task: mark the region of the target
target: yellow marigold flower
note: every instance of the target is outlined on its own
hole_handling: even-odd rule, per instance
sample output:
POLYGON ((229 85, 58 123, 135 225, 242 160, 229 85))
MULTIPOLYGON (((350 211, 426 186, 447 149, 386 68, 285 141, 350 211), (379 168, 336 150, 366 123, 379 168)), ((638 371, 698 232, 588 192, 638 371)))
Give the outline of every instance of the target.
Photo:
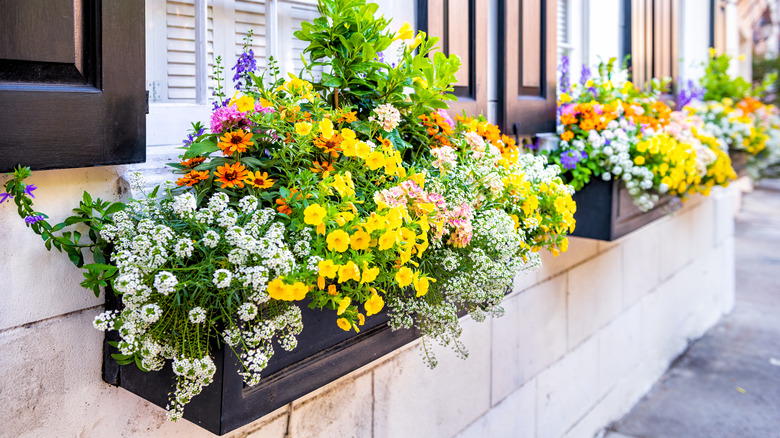
POLYGON ((374 291, 364 305, 366 312, 366 316, 371 316, 380 312, 383 308, 385 303, 382 297, 374 290, 374 291))
POLYGON ((350 245, 353 250, 366 250, 369 246, 370 241, 371 239, 370 234, 362 230, 359 230, 353 234, 350 238, 350 245))
POLYGON ((328 259, 326 260, 322 260, 318 262, 319 275, 329 278, 335 278, 338 272, 339 264, 335 264, 332 260, 328 259))
POLYGON ((416 297, 420 297, 426 295, 428 291, 430 282, 427 277, 416 278, 416 276, 414 280, 414 285, 416 292, 416 297))
POLYGON ((371 170, 376 170, 385 165, 385 161, 386 161, 385 157, 383 153, 379 151, 375 151, 370 154, 366 160, 366 163, 371 170))
POLYGON ((411 269, 407 267, 402 267, 396 272, 395 279, 399 286, 403 288, 412 284, 414 277, 413 273, 411 269))
POLYGON ((342 315, 347 309, 350 306, 351 302, 351 298, 349 297, 345 297, 339 301, 338 300, 338 304, 337 315, 342 315))
POLYGON ((337 320, 337 324, 341 329, 345 331, 349 331, 353 327, 352 326, 348 320, 344 318, 338 318, 337 320))
POLYGON ((350 241, 350 237, 345 231, 341 230, 336 230, 330 233, 329 233, 326 239, 328 250, 332 251, 336 251, 342 253, 348 250, 350 241))
POLYGON ((398 237, 396 231, 392 230, 388 230, 378 239, 379 250, 385 250, 389 249, 393 247, 397 241, 398 237))
POLYGON ((327 209, 326 209, 318 204, 310 204, 304 211, 304 222, 310 225, 317 226, 321 224, 327 215, 327 209))
POLYGON ((318 125, 324 139, 330 139, 333 137, 334 133, 333 125, 331 119, 326 118, 321 120, 318 125))
POLYGON ((377 267, 369 268, 367 262, 363 262, 363 269, 362 278, 359 283, 369 283, 374 281, 378 275, 381 270, 377 267))
POLYGON ((339 269, 339 276, 338 283, 342 283, 351 280, 360 281, 360 271, 357 265, 353 261, 349 261, 339 269))
POLYGON ((393 41, 400 40, 405 40, 413 38, 413 30, 411 26, 408 22, 404 22, 399 30, 393 39, 393 41))
POLYGON ((294 124, 296 132, 296 133, 301 136, 305 136, 309 134, 311 132, 312 128, 312 124, 308 122, 298 122, 294 124))
POLYGON ((640 155, 641 156, 636 156, 633 160, 636 165, 643 165, 645 162, 645 157, 640 155))

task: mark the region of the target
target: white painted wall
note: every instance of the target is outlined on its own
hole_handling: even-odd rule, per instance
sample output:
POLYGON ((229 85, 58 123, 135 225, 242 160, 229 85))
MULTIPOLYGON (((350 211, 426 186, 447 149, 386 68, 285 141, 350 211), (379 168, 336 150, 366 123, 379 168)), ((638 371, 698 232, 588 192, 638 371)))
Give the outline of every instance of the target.
POLYGON ((710 0, 688 0, 680 3, 681 17, 679 22, 680 48, 679 72, 681 80, 698 79, 704 74, 704 67, 709 58, 708 51, 710 44, 710 0))

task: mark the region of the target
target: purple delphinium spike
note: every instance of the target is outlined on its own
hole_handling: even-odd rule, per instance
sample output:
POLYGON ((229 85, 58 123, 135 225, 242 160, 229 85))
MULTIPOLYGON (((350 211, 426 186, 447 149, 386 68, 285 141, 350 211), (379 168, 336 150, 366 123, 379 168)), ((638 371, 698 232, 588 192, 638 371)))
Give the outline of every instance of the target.
POLYGON ((569 59, 565 54, 561 58, 561 63, 559 71, 560 71, 560 86, 561 92, 568 92, 570 85, 570 71, 569 73, 570 63, 569 59))
POLYGON ((29 196, 33 198, 35 198, 35 197, 32 193, 32 191, 37 189, 37 187, 35 185, 31 184, 25 186, 25 193, 29 196))
POLYGON ((27 224, 30 225, 40 221, 44 219, 44 215, 36 215, 32 216, 28 216, 24 219, 27 224))
POLYGON ((0 193, 0 204, 1 204, 7 200, 12 199, 13 197, 11 194, 7 193, 0 193))
POLYGON ((584 86, 590 78, 591 74, 591 70, 590 69, 587 65, 583 65, 582 68, 580 76, 580 84, 584 86))
POLYGON ((241 80, 242 75, 249 72, 253 72, 257 69, 256 61, 253 50, 251 49, 247 52, 245 52, 240 55, 235 65, 231 69, 236 71, 236 72, 233 78, 235 85, 236 90, 240 90, 242 85, 241 80))

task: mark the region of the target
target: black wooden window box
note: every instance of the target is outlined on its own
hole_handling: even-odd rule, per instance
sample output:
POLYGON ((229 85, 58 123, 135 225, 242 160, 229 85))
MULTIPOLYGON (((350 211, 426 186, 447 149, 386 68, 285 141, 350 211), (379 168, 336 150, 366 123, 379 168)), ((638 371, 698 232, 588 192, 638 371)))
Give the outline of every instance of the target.
POLYGON ((682 205, 679 198, 668 196, 661 198, 654 208, 645 213, 639 210, 633 202, 624 185, 621 181, 604 181, 600 179, 594 178, 579 191, 575 193, 573 198, 577 205, 577 210, 575 214, 576 226, 572 236, 582 237, 607 241, 615 240, 671 212, 679 209, 682 205))
MULTIPOLYGON (((344 331, 337 327, 333 312, 313 310, 303 306, 302 313, 304 329, 298 337, 298 346, 291 352, 285 352, 278 344, 260 383, 251 387, 245 386, 239 373, 238 358, 230 348, 214 348, 212 353, 217 369, 212 383, 184 407, 184 418, 218 435, 222 435, 252 422, 297 399, 397 349, 419 337, 418 330, 391 330, 386 323, 389 318, 384 311, 367 319, 359 334, 344 331)), ((168 393, 174 389, 175 377, 169 363, 159 372, 142 372, 134 364, 119 366, 109 355, 118 351, 106 343, 104 347, 103 379, 108 383, 121 387, 163 408, 168 404, 168 393)), ((117 309, 117 297, 107 293, 106 309, 117 309)), ((117 340, 115 332, 108 332, 106 341, 117 340)))

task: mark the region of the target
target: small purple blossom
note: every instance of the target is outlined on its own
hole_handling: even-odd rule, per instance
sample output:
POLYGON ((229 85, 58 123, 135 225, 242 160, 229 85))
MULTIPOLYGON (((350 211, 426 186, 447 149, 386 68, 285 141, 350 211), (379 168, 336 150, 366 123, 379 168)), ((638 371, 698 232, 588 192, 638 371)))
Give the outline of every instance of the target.
POLYGON ((232 67, 236 72, 233 78, 236 90, 240 90, 242 85, 241 80, 242 76, 247 77, 249 72, 254 72, 257 67, 256 61, 253 50, 251 48, 249 51, 241 54, 238 59, 235 66, 232 67))
POLYGON ((7 200, 11 199, 14 197, 9 193, 0 193, 0 204, 1 204, 7 200))
POLYGON ((698 86, 696 82, 692 80, 688 80, 685 85, 681 86, 679 92, 677 96, 677 109, 681 109, 693 101, 699 101, 703 100, 705 92, 704 88, 698 86))
POLYGON ((584 86, 590 78, 591 74, 591 70, 590 69, 587 65, 583 65, 581 70, 580 79, 580 84, 584 86))
POLYGON ((385 63, 385 59, 383 51, 379 51, 378 53, 377 51, 377 55, 374 59, 378 62, 383 63, 385 63))
POLYGON ((25 186, 25 193, 29 196, 33 198, 35 198, 35 197, 32 193, 32 191, 36 190, 37 188, 35 185, 31 184, 25 186))
POLYGON ((611 140, 609 139, 605 139, 604 141, 604 145, 607 146, 609 146, 611 144, 611 140))
POLYGON ((31 225, 44 219, 44 215, 31 215, 33 216, 28 216, 24 219, 26 224, 31 225))
POLYGON ((561 91, 565 92, 569 90, 570 84, 570 73, 569 71, 570 67, 570 63, 569 59, 565 54, 561 58, 561 64, 559 69, 560 75, 560 83, 561 91))
POLYGON ((583 151, 578 153, 577 151, 573 150, 568 150, 561 155, 561 163, 564 168, 570 170, 576 168, 577 163, 582 160, 586 159, 588 157, 587 153, 583 151))
MULTIPOLYGON (((213 110, 218 110, 216 109, 222 108, 228 106, 229 102, 229 100, 225 100, 220 102, 215 100, 212 104, 213 110)), ((216 92, 212 94, 216 95, 216 92)))
POLYGON ((193 133, 188 134, 187 139, 183 140, 183 144, 187 147, 191 146, 195 139, 196 138, 201 135, 205 132, 205 128, 206 127, 202 128, 197 132, 193 134, 193 133))
POLYGON ((533 143, 529 143, 526 147, 530 150, 534 150, 535 151, 539 149, 541 145, 541 138, 539 138, 537 137, 535 141, 533 143))

